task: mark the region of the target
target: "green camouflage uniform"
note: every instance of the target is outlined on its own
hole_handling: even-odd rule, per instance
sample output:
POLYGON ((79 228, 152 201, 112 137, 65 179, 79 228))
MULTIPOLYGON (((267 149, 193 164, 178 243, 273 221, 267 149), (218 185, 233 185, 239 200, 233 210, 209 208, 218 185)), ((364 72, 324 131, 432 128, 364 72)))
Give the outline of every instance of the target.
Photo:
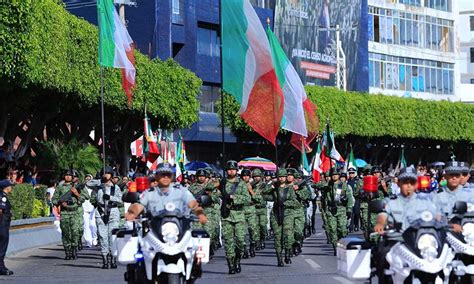
MULTIPOLYGON (((250 246, 254 247, 255 243, 255 242, 259 240, 259 229, 257 223, 257 212, 255 204, 259 201, 253 196, 251 196, 250 200, 244 204, 244 210, 246 226, 246 230, 249 234, 249 238, 250 246)), ((246 183, 247 187, 251 187, 250 183, 246 183)))
POLYGON ((244 250, 245 244, 245 220, 244 205, 250 201, 250 195, 248 191, 247 186, 243 181, 238 178, 235 178, 231 180, 227 179, 225 185, 225 192, 222 192, 224 201, 226 197, 224 194, 229 196, 235 186, 234 199, 225 201, 227 202, 221 206, 225 206, 231 210, 228 217, 221 216, 222 228, 222 235, 224 240, 225 246, 226 257, 230 263, 234 263, 236 256, 240 259, 244 250))
POLYGON ((255 195, 253 198, 255 201, 256 207, 257 225, 259 229, 259 236, 260 244, 264 242, 267 236, 268 232, 267 223, 268 219, 267 212, 267 206, 266 197, 264 196, 264 192, 268 185, 262 180, 260 182, 254 185, 254 189, 255 195))
MULTIPOLYGON (((78 198, 72 195, 71 202, 65 207, 61 206, 61 215, 60 226, 62 233, 62 242, 65 250, 72 250, 77 248, 78 242, 81 236, 80 233, 83 228, 83 216, 78 214, 79 208, 82 208, 82 204, 85 200, 88 194, 84 189, 78 198), (83 194, 84 191, 87 194, 83 194)), ((70 191, 72 187, 72 183, 63 183, 57 187, 53 196, 52 201, 53 204, 58 204, 61 197, 70 191)))
POLYGON ((324 189, 328 184, 325 180, 319 182, 314 185, 316 191, 319 191, 320 196, 321 194, 320 200, 318 205, 319 211, 320 209, 321 216, 323 223, 322 227, 325 231, 326 227, 326 216, 325 207, 326 209, 325 201, 323 197, 323 193, 324 189))
POLYGON ((301 245, 304 239, 305 220, 306 216, 306 205, 311 199, 311 193, 307 186, 304 186, 295 191, 298 202, 298 206, 295 210, 295 240, 297 244, 301 245))
POLYGON ((352 193, 352 189, 348 186, 346 182, 336 181, 338 182, 330 183, 323 189, 323 198, 325 206, 326 224, 326 229, 329 240, 332 245, 335 246, 338 240, 348 235, 347 222, 347 214, 351 214, 354 201, 352 193))
POLYGON ((189 188, 189 190, 193 195, 203 208, 204 212, 208 218, 208 221, 204 225, 198 222, 194 222, 192 225, 193 228, 197 228, 206 230, 210 236, 211 242, 211 246, 214 247, 215 237, 215 229, 216 225, 215 220, 216 211, 215 208, 215 204, 219 202, 219 199, 216 193, 214 186, 210 183, 203 183, 201 184, 197 182, 192 184, 189 188), (205 207, 200 204, 200 198, 203 195, 209 195, 213 203, 205 207))

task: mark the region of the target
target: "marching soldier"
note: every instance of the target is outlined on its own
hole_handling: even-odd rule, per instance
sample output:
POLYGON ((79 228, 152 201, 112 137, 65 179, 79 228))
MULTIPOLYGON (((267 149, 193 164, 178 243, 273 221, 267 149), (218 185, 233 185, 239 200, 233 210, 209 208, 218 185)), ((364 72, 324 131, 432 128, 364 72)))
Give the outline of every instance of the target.
MULTIPOLYGON (((314 185, 315 189, 319 196, 319 200, 317 200, 316 204, 320 210, 322 221, 323 222, 322 227, 326 235, 327 243, 328 245, 329 243, 329 237, 327 232, 327 228, 326 223, 327 225, 326 218, 326 201, 323 196, 323 191, 325 188, 329 183, 326 177, 330 174, 324 172, 320 174, 320 181, 318 182, 314 185)), ((313 227, 314 229, 314 224, 313 227)))
POLYGON ((245 245, 245 220, 244 205, 251 201, 247 186, 244 181, 240 180, 237 175, 238 166, 236 161, 231 160, 226 163, 226 172, 227 176, 221 183, 222 204, 221 211, 222 233, 224 240, 226 257, 230 274, 241 273, 241 267, 240 262, 245 245))
POLYGON ((327 185, 323 191, 323 198, 326 206, 325 210, 326 216, 326 228, 330 243, 332 244, 334 251, 334 255, 336 255, 336 244, 339 239, 348 235, 347 226, 347 216, 351 214, 354 202, 353 200, 352 189, 344 182, 339 181, 339 173, 337 169, 333 168, 331 171, 331 182, 327 185))
POLYGON ((359 231, 360 223, 360 187, 361 183, 357 177, 357 170, 354 168, 349 168, 348 170, 349 176, 347 182, 348 184, 352 189, 355 203, 353 208, 350 225, 349 226, 349 230, 350 232, 355 231, 355 232, 359 231))
POLYGON ((214 253, 215 243, 215 225, 216 227, 215 218, 215 209, 214 205, 219 202, 219 199, 215 192, 215 189, 212 183, 206 183, 206 177, 208 173, 203 169, 198 169, 196 172, 196 176, 197 180, 189 187, 189 191, 191 192, 198 203, 204 210, 204 214, 208 217, 208 221, 204 225, 199 223, 193 223, 193 228, 201 228, 205 230, 209 233, 211 242, 210 251, 211 257, 214 253), (204 197, 208 201, 203 202, 204 197))
POLYGON ((111 268, 113 269, 117 268, 115 257, 112 256, 112 243, 111 238, 113 230, 119 227, 120 219, 120 215, 119 206, 123 203, 122 198, 122 191, 117 185, 112 182, 113 169, 110 167, 106 167, 102 179, 102 183, 97 192, 93 192, 91 202, 96 208, 96 222, 98 230, 98 234, 103 263, 102 268, 105 269, 111 268))
POLYGON ((248 203, 244 204, 244 211, 246 224, 246 228, 249 234, 249 250, 247 250, 247 246, 245 246, 243 255, 242 259, 246 259, 249 257, 255 257, 255 246, 256 242, 259 238, 259 230, 257 224, 256 214, 257 214, 255 205, 256 201, 255 197, 255 193, 250 182, 251 171, 248 169, 243 169, 241 172, 241 179, 246 183, 247 187, 249 193, 251 198, 248 203))
POLYGON ((72 170, 67 170, 64 175, 64 182, 57 187, 53 196, 52 201, 54 205, 59 207, 61 213, 60 226, 62 233, 62 241, 65 253, 65 260, 77 259, 77 255, 78 241, 80 238, 81 225, 84 217, 78 213, 79 207, 82 207, 82 203, 86 200, 85 195, 80 193, 74 186, 73 179, 74 174, 72 170))
POLYGON ((262 173, 260 169, 255 169, 252 171, 253 185, 253 189, 255 194, 254 198, 256 205, 256 210, 257 224, 259 231, 259 237, 256 243, 256 250, 265 249, 265 241, 267 237, 268 233, 267 226, 268 219, 267 212, 267 205, 265 200, 264 191, 268 185, 262 180, 262 173))
POLYGON ((272 227, 274 232, 274 241, 278 265, 279 267, 283 267, 284 265, 282 254, 284 249, 284 259, 285 263, 290 264, 291 262, 292 249, 294 242, 294 210, 299 206, 294 188, 287 184, 287 169, 278 169, 277 176, 278 179, 275 185, 267 187, 264 193, 270 195, 274 203, 273 210, 271 216, 272 227))

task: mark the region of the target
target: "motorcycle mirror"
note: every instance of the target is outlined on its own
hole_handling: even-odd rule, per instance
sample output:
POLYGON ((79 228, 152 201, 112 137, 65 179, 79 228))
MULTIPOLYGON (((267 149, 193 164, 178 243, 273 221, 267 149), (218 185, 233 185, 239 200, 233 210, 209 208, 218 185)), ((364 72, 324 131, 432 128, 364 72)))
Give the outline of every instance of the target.
POLYGON ((456 201, 454 206, 453 209, 453 213, 456 214, 463 214, 467 212, 467 203, 463 201, 456 201))
POLYGON ((378 213, 376 214, 383 212, 384 206, 382 205, 384 205, 382 200, 374 200, 370 202, 369 207, 369 211, 372 213, 378 213))
POLYGON ((212 206, 212 201, 210 197, 206 195, 202 195, 204 196, 201 196, 201 206, 206 207, 210 206, 211 204, 212 206))

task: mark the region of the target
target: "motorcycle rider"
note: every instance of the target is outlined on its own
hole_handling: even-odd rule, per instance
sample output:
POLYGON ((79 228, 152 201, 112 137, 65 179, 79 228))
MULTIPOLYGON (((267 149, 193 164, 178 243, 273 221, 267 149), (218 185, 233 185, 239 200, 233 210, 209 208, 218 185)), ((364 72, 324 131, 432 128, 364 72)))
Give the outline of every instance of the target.
POLYGON ((156 171, 155 176, 158 184, 143 193, 138 203, 132 204, 125 215, 127 221, 131 221, 135 219, 143 212, 148 212, 152 215, 155 215, 162 210, 164 210, 167 203, 173 203, 180 212, 186 212, 190 209, 198 217, 201 224, 205 224, 207 222, 207 218, 203 210, 193 196, 188 190, 182 190, 180 184, 171 185, 173 175, 173 171, 171 167, 168 163, 160 163, 156 171))

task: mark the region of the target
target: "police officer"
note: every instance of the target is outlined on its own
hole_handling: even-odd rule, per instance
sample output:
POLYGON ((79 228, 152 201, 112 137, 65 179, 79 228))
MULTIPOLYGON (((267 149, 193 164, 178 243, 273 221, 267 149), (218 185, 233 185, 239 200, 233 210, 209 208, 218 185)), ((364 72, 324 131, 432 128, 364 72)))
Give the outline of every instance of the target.
POLYGON ((251 171, 248 169, 243 169, 240 174, 241 178, 246 184, 249 193, 251 198, 244 206, 244 210, 246 225, 246 231, 248 231, 249 241, 249 250, 247 250, 247 245, 245 246, 244 251, 242 258, 246 259, 250 256, 251 258, 255 257, 255 245, 259 237, 259 233, 256 216, 257 213, 255 205, 256 202, 255 193, 250 182, 251 171))
POLYGON ((102 177, 102 183, 97 192, 93 192, 91 202, 96 208, 96 214, 95 214, 99 240, 103 262, 102 269, 114 268, 113 269, 117 268, 115 257, 112 256, 112 230, 113 230, 119 227, 120 219, 119 205, 123 204, 122 197, 122 191, 117 185, 112 182, 113 169, 110 166, 106 167, 102 177))
POLYGON ((231 160, 226 163, 226 179, 221 182, 222 205, 221 210, 222 233, 224 241, 225 252, 229 270, 229 274, 241 273, 241 267, 240 262, 245 246, 245 234, 246 226, 244 209, 244 205, 250 202, 251 198, 246 183, 237 177, 237 173, 238 165, 236 161, 231 160))
POLYGON ((65 252, 65 260, 77 259, 77 251, 78 241, 80 238, 81 227, 83 219, 83 216, 78 214, 79 207, 82 208, 82 204, 85 200, 85 195, 80 193, 79 190, 74 187, 73 180, 74 172, 71 170, 65 171, 63 183, 58 186, 53 196, 52 201, 54 205, 60 208, 61 215, 60 226, 62 234, 62 240, 65 252))
POLYGON ((11 275, 14 273, 5 266, 4 260, 8 246, 9 240, 9 231, 12 214, 11 213, 11 205, 8 196, 11 193, 13 184, 10 180, 6 179, 0 181, 0 275, 11 275))
POLYGON ((351 214, 354 202, 353 200, 352 189, 348 186, 346 182, 341 182, 339 179, 340 172, 334 167, 331 171, 331 175, 332 181, 327 185, 323 191, 323 199, 325 200, 326 226, 327 234, 334 250, 334 255, 336 255, 336 244, 339 239, 346 237, 348 232, 347 227, 347 216, 351 214))

